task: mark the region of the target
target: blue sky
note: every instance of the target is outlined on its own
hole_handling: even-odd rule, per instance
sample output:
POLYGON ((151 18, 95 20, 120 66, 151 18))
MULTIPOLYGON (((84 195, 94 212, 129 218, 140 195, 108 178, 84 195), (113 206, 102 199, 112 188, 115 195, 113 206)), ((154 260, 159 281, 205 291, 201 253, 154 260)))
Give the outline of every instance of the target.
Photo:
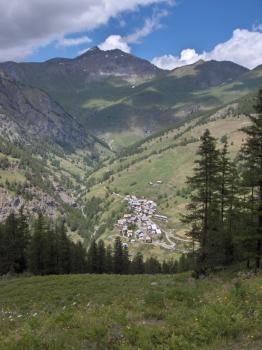
POLYGON ((133 54, 147 59, 164 68, 171 68, 192 62, 200 58, 207 59, 229 59, 252 68, 258 63, 262 65, 262 0, 123 0, 119 6, 119 0, 37 0, 24 0, 21 9, 15 0, 0 0, 3 19, 0 29, 0 44, 3 49, 0 60, 11 60, 42 61, 55 57, 64 57, 73 58, 85 49, 98 46, 103 49, 111 49, 117 47, 133 54), (225 45, 215 50, 213 49, 219 44, 225 45), (252 58, 250 59, 250 50, 252 50, 252 58), (16 2, 16 7, 10 5, 16 2))

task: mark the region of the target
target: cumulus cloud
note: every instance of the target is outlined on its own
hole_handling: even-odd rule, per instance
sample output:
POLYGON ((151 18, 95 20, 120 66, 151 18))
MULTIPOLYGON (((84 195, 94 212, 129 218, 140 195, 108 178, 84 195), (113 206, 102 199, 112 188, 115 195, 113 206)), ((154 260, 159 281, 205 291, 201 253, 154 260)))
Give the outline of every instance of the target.
POLYGON ((241 65, 245 66, 249 68, 253 68, 262 63, 262 33, 249 31, 245 29, 236 29, 233 33, 232 38, 226 42, 219 44, 209 53, 204 53, 204 59, 226 60, 230 60, 241 65))
POLYGON ((70 38, 63 38, 58 40, 58 46, 68 47, 81 45, 83 44, 90 43, 93 41, 87 36, 80 36, 82 37, 70 38))
POLYGON ((226 60, 231 61, 251 69, 262 63, 262 34, 258 31, 251 31, 244 29, 235 29, 232 36, 228 41, 216 45, 212 51, 199 54, 193 49, 186 49, 181 52, 180 56, 167 55, 156 57, 152 60, 152 63, 161 68, 166 69, 173 69, 187 64, 191 64, 201 59, 206 60, 214 60, 221 61, 226 60))
POLYGON ((168 11, 162 10, 164 11, 155 12, 151 18, 146 19, 142 28, 138 29, 133 33, 124 38, 128 44, 129 43, 138 43, 140 39, 145 37, 152 33, 154 31, 162 27, 161 23, 160 22, 162 18, 168 15, 168 11))
POLYGON ((261 31, 262 33, 262 24, 254 24, 252 28, 253 31, 261 31))
POLYGON ((39 0, 28 0, 24 1, 14 0, 0 0, 1 15, 0 28, 0 60, 17 59, 21 59, 32 53, 38 48, 47 45, 53 41, 57 41, 69 34, 91 30, 107 23, 110 18, 115 17, 126 11, 133 11, 142 6, 147 6, 158 3, 164 2, 169 3, 169 0, 126 0, 122 1, 116 0, 39 0))
POLYGON ((119 35, 111 35, 101 44, 99 45, 99 49, 107 51, 105 50, 119 49, 125 52, 130 53, 131 49, 126 42, 124 38, 119 35))
POLYGON ((140 39, 144 38, 150 34, 154 31, 162 27, 160 22, 162 18, 168 15, 168 11, 162 10, 164 11, 155 12, 152 17, 146 18, 143 27, 136 30, 132 33, 124 37, 119 35, 111 35, 102 43, 99 46, 100 49, 105 50, 119 49, 130 54, 131 50, 129 44, 134 43, 139 43, 140 39))
POLYGON ((78 54, 79 56, 85 53, 89 50, 90 50, 90 47, 83 49, 78 51, 78 54))
POLYGON ((197 52, 193 49, 186 49, 181 52, 180 56, 166 55, 155 57, 152 61, 152 63, 160 68, 169 70, 186 65, 194 63, 200 59, 201 59, 201 56, 197 54, 197 52))

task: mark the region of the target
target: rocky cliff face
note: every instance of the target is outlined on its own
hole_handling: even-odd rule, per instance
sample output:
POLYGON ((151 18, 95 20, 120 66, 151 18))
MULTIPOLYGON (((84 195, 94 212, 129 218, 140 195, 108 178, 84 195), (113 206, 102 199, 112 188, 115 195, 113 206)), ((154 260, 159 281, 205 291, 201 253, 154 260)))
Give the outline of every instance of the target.
POLYGON ((82 126, 47 94, 41 90, 23 84, 15 81, 3 72, 0 75, 0 119, 1 123, 0 134, 5 137, 11 140, 16 140, 28 142, 38 142, 45 141, 49 143, 68 147, 83 146, 94 140, 84 132, 82 126))
POLYGON ((11 195, 10 192, 3 188, 0 188, 0 222, 6 219, 8 215, 12 212, 17 214, 23 207, 24 212, 31 216, 36 216, 40 212, 51 219, 55 219, 60 211, 61 213, 61 208, 57 202, 53 198, 47 194, 36 188, 31 188, 30 193, 32 197, 30 200, 26 200, 20 195, 11 195))

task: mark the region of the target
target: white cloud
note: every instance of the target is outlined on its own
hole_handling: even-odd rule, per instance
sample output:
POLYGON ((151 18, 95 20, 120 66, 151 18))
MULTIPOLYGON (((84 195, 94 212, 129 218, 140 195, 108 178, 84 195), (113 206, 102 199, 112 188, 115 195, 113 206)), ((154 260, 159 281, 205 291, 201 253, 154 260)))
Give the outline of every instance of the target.
POLYGON ((1 15, 0 26, 0 60, 21 59, 32 53, 38 48, 44 46, 69 34, 91 30, 107 23, 110 18, 115 17, 126 11, 133 11, 137 9, 141 6, 147 6, 163 2, 170 3, 170 0, 73 0, 28 0, 24 1, 18 0, 0 0, 1 15))
POLYGON ((252 30, 255 31, 261 31, 262 33, 262 24, 255 24, 252 26, 252 30))
POLYGON ((181 53, 179 57, 178 56, 168 55, 164 55, 159 57, 155 57, 152 61, 152 63, 160 68, 169 70, 186 65, 194 63, 200 59, 201 59, 201 56, 197 54, 195 50, 193 49, 186 49, 181 52, 181 53))
POLYGON ((152 63, 161 68, 166 69, 173 69, 188 64, 192 64, 200 59, 221 61, 226 60, 231 61, 251 69, 262 63, 262 33, 255 31, 251 31, 244 29, 235 29, 232 37, 227 41, 216 45, 212 51, 199 54, 193 49, 187 49, 182 51, 180 56, 167 55, 156 57, 152 60, 152 63))
POLYGON ((128 44, 129 43, 138 43, 140 39, 147 36, 153 32, 154 31, 162 27, 160 22, 162 18, 168 15, 167 11, 164 10, 157 13, 154 13, 152 17, 145 20, 144 25, 143 27, 137 30, 133 33, 124 38, 128 44))
POLYGON ((119 49, 130 54, 131 50, 129 44, 134 43, 139 43, 139 40, 147 36, 157 29, 161 28, 160 22, 161 18, 168 15, 168 12, 163 10, 164 11, 155 12, 151 18, 146 18, 144 24, 142 28, 138 29, 133 33, 124 37, 119 35, 111 35, 107 37, 105 41, 98 46, 102 50, 106 50, 119 49))
POLYGON ((236 29, 233 33, 232 38, 226 42, 219 44, 209 53, 204 53, 204 58, 208 60, 209 59, 214 59, 219 61, 224 60, 229 60, 249 68, 253 68, 262 63, 262 33, 249 31, 245 29, 236 29))
POLYGON ((105 50, 119 49, 125 52, 130 53, 131 49, 130 48, 124 39, 124 38, 119 35, 111 35, 101 44, 99 45, 99 49, 107 51, 105 50))
POLYGON ((92 42, 92 38, 91 40, 88 36, 80 36, 82 37, 72 38, 63 38, 58 40, 58 46, 68 47, 82 45, 80 44, 90 43, 92 42))
POLYGON ((78 54, 79 56, 85 53, 89 50, 91 49, 89 47, 78 51, 78 54))

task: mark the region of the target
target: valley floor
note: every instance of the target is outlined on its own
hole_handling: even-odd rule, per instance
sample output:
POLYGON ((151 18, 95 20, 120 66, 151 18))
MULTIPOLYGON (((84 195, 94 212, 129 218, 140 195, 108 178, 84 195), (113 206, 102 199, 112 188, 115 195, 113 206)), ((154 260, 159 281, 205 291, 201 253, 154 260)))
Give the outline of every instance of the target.
POLYGON ((253 350, 262 348, 262 275, 253 275, 245 272, 239 273, 231 270, 199 281, 193 280, 189 274, 167 275, 147 275, 125 276, 103 275, 82 275, 4 278, 0 279, 0 349, 55 349, 131 349, 162 350, 213 349, 253 350))

